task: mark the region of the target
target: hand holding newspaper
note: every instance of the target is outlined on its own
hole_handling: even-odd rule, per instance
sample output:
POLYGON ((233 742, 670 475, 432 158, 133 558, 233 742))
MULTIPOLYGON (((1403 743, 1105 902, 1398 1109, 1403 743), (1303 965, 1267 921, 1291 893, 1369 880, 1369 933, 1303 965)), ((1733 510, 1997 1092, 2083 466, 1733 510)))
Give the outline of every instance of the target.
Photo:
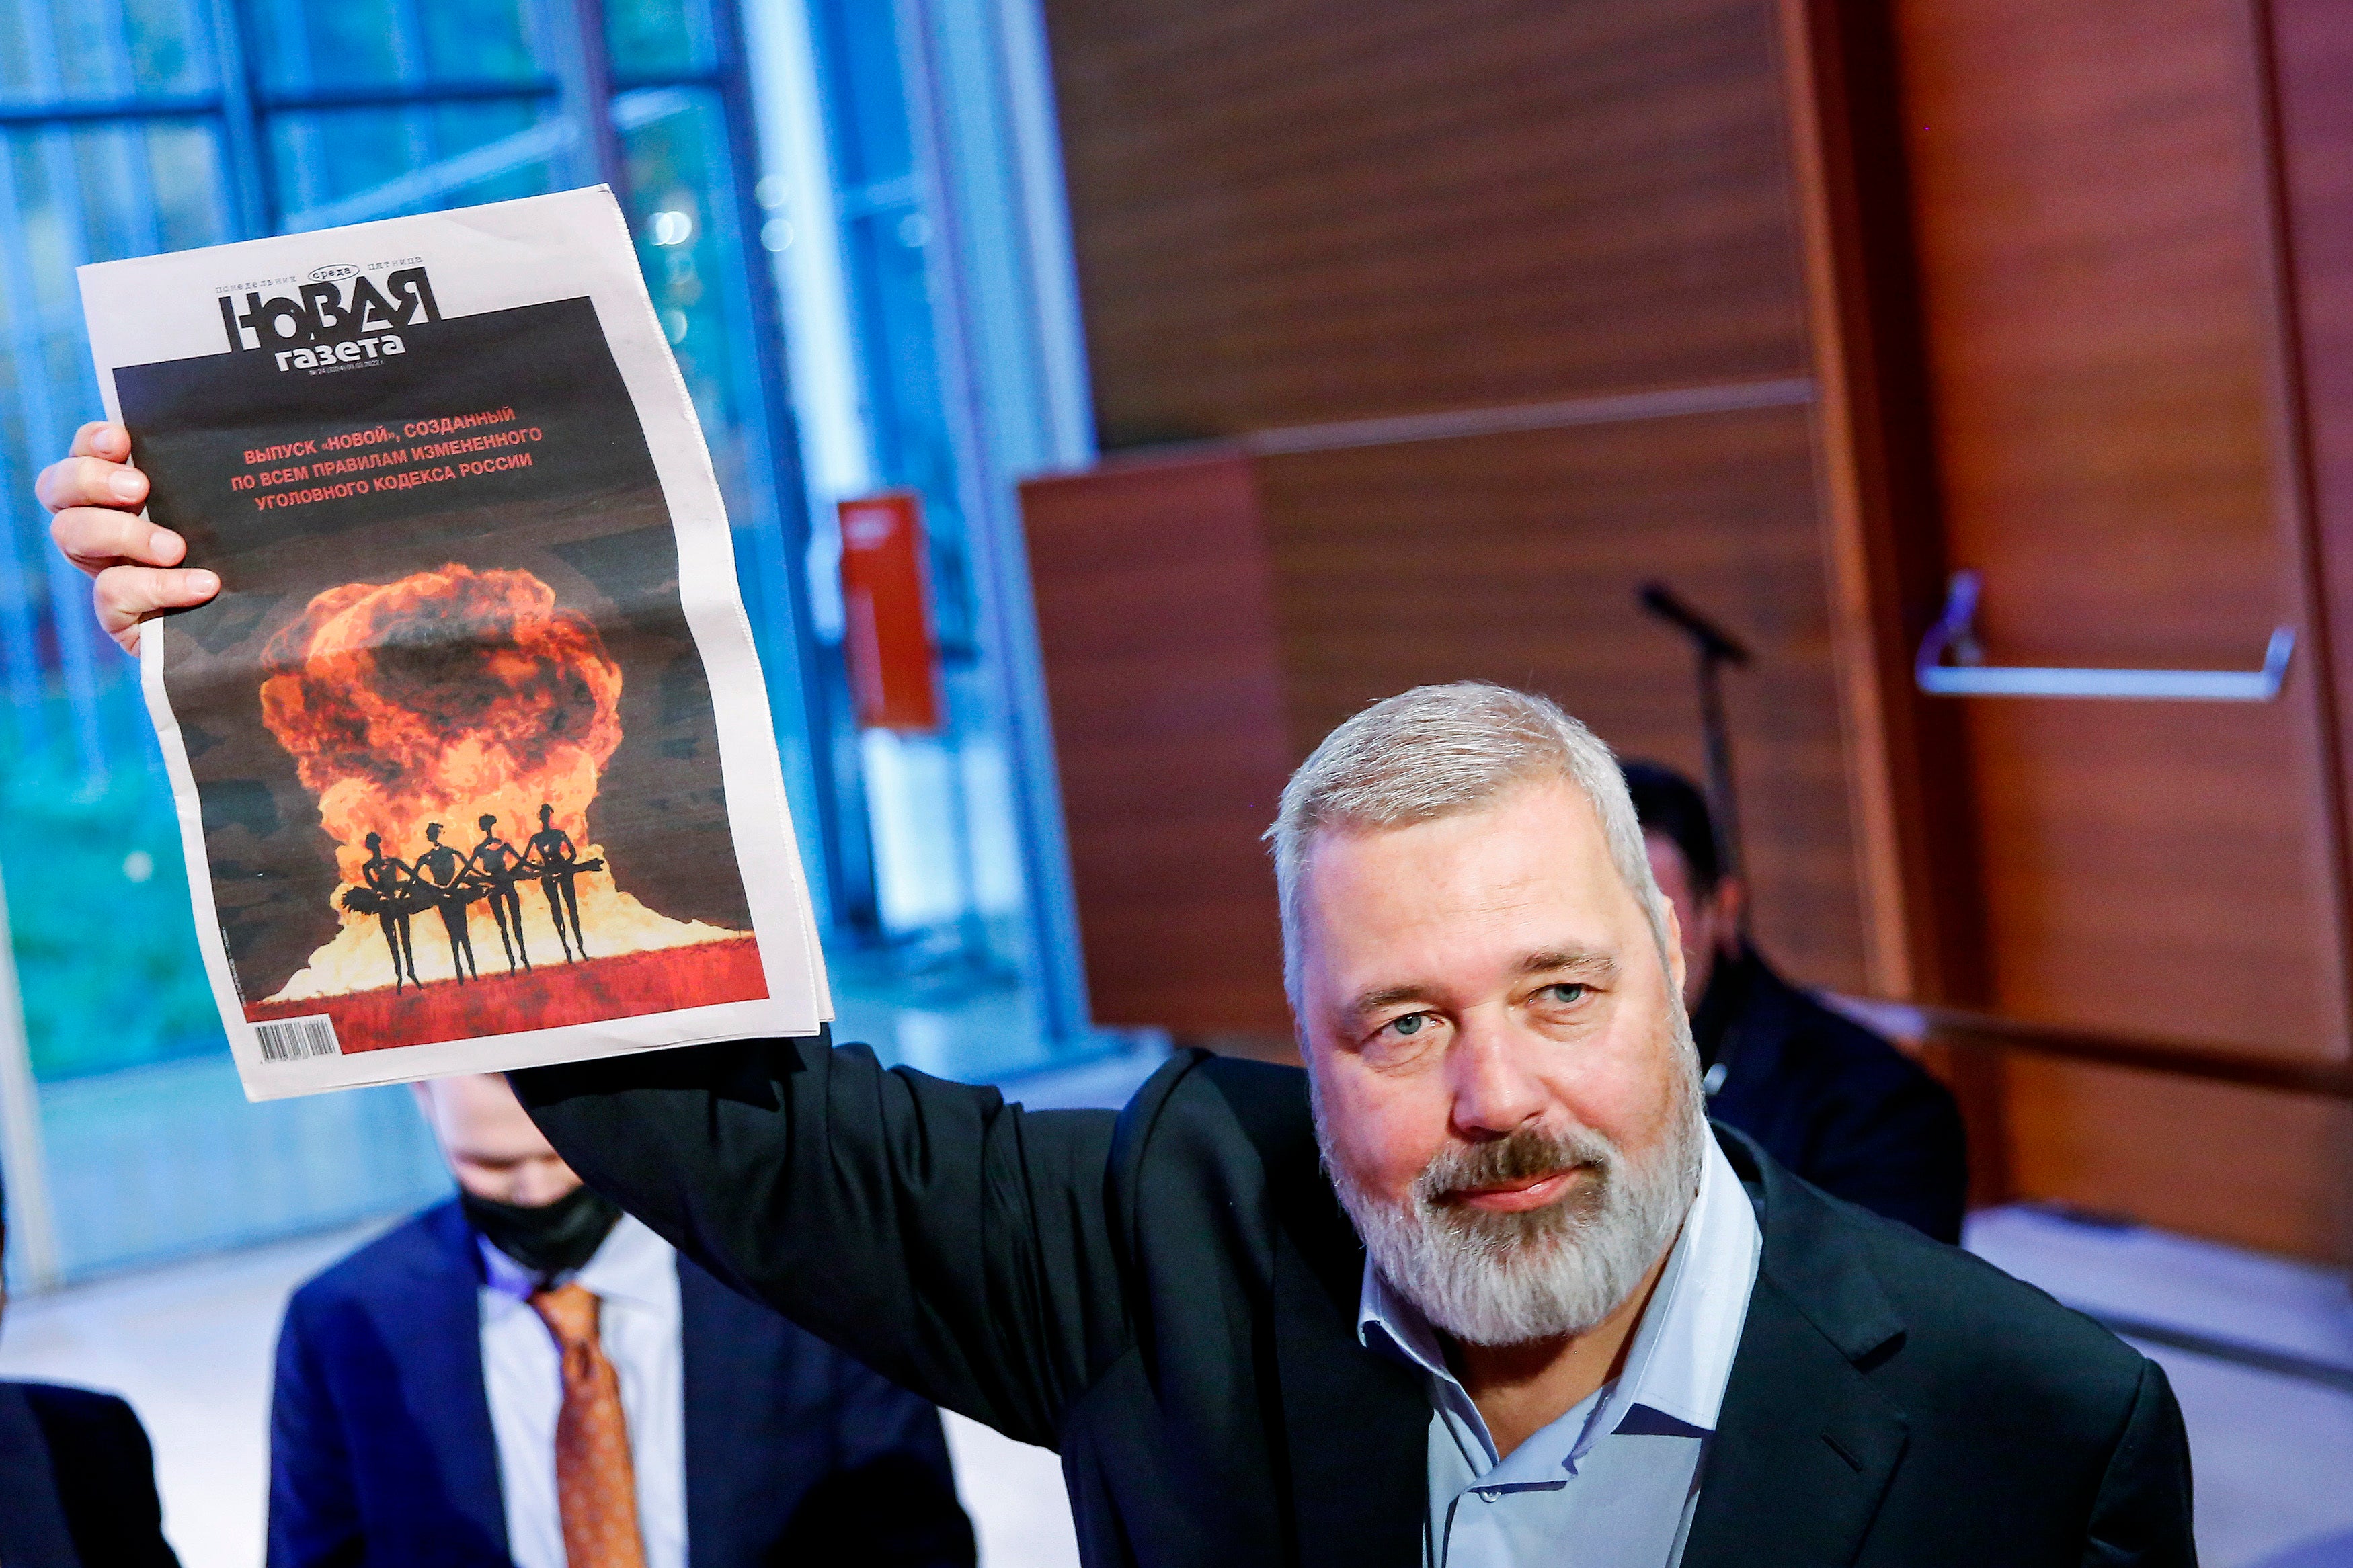
POLYGON ((215 600, 152 623, 141 643, 143 684, 175 793, 199 942, 250 1099, 602 1056, 732 1037, 813 1034, 831 1010, 758 664, 736 586, 728 524, 693 408, 651 309, 618 206, 601 188, 81 268, 81 289, 102 390, 151 482, 149 513, 223 583, 215 600))

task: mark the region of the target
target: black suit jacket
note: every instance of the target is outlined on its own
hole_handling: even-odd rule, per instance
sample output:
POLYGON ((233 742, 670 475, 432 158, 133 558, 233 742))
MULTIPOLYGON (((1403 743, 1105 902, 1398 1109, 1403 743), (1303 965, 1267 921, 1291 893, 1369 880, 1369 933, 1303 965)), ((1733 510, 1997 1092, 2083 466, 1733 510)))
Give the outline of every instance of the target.
POLYGON ((152 1451, 143 1427, 130 1405, 116 1396, 75 1387, 26 1383, 0 1383, 0 1562, 7 1568, 177 1568, 177 1559, 163 1535, 152 1451))
MULTIPOLYGON (((323 1271, 292 1297, 280 1338, 272 1415, 269 1561, 274 1568, 367 1563, 497 1568, 509 1563, 500 1471, 480 1352, 480 1259, 473 1231, 455 1201, 432 1207, 323 1271)), ((970 1568, 976 1555, 969 1526, 956 1501, 937 1411, 680 1258, 688 1546, 695 1568, 753 1568, 772 1563, 854 1561, 884 1568, 970 1568)))
MULTIPOLYGON (((1187 1051, 1166 1065, 1122 1112, 1023 1112, 994 1093, 881 1068, 863 1047, 829 1050, 823 1041, 714 1045, 512 1074, 536 1121, 575 1168, 713 1269, 902 1383, 1020 1439, 1060 1448, 1087 1561, 1173 1568, 1418 1568, 1430 1405, 1413 1375, 1358 1343, 1354 1326, 1365 1255, 1320 1168, 1302 1072, 1187 1051)), ((1789 1176, 1737 1133, 1718 1133, 1759 1213, 1765 1249, 1684 1560, 1687 1568, 1858 1563, 1901 1568, 2192 1563, 2187 1450, 2176 1406, 2159 1369, 2096 1325, 1974 1258, 1830 1198, 1789 1176)))
POLYGON ((1828 1192, 1947 1242, 1959 1242, 1968 1191, 1967 1148, 1962 1121, 1950 1091, 1886 1040, 1831 1010, 1781 978, 1752 949, 1719 963, 1693 1023, 1704 1062, 1723 1070, 1709 1103, 1710 1115, 1748 1134, 1781 1165, 1828 1192))

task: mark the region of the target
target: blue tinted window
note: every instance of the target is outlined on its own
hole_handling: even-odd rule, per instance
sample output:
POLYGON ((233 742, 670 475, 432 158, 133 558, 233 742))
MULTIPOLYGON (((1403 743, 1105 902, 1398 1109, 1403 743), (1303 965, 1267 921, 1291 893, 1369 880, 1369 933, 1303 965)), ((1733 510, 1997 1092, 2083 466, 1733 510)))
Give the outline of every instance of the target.
POLYGON ((559 186, 554 158, 564 142, 546 132, 562 129, 553 117, 553 106, 523 100, 429 104, 408 107, 287 111, 270 116, 269 137, 281 228, 308 228, 545 193, 559 186))
POLYGON ((437 82, 526 82, 537 79, 543 68, 519 0, 248 0, 255 53, 265 87, 274 91, 437 82))
POLYGON ((605 10, 609 50, 617 79, 622 81, 666 72, 692 72, 710 68, 715 57, 712 19, 708 5, 697 0, 606 0, 605 10))
POLYGON ((211 87, 215 79, 201 0, 0 0, 0 95, 10 100, 69 99, 85 100, 192 93, 211 87))
MULTIPOLYGON (((404 1093, 375 1090, 244 1109, 195 947, 173 804, 131 661, 95 631, 86 583, 49 550, 31 479, 99 409, 73 272, 86 262, 542 193, 597 181, 595 128, 578 110, 593 41, 570 35, 575 10, 533 0, 0 0, 0 877, 9 909, 64 1268, 77 1273, 317 1226, 420 1201, 447 1184, 404 1093), (237 43, 257 90, 224 92, 216 23, 237 43)), ((740 537, 745 587, 765 651, 789 671, 799 546, 784 544, 776 459, 774 374, 765 363, 737 193, 744 183, 709 5, 613 0, 607 5, 621 184, 654 300, 701 417, 740 537)))

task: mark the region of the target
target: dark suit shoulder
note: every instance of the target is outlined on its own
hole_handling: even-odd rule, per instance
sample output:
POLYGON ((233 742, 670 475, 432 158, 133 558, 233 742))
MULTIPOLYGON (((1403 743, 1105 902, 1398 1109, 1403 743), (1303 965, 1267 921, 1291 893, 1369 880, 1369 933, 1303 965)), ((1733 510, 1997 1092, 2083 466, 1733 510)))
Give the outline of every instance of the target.
POLYGON ((1270 1164, 1293 1162, 1302 1147, 1313 1149, 1314 1132, 1305 1071, 1296 1068, 1216 1055, 1193 1047, 1175 1054, 1140 1089, 1122 1116, 1124 1138, 1133 1119, 1139 1131, 1225 1140, 1239 1134, 1270 1164))
POLYGON ((1259 1191, 1294 1189, 1303 1180, 1323 1185, 1304 1071, 1300 1068, 1223 1057, 1193 1047, 1175 1054, 1133 1097, 1119 1117, 1111 1152, 1113 1189, 1131 1212, 1139 1202, 1157 1208, 1202 1201, 1221 1207, 1259 1191))
POLYGON ((1703 1568, 1761 1561, 1835 1561, 1878 1568, 1935 1564, 2189 1563, 2187 1450, 2172 1397, 2157 1365, 2093 1321, 1978 1258, 1825 1194, 1777 1164, 1757 1142, 1719 1124, 1718 1140, 1757 1206, 1764 1249, 1718 1426, 1718 1442, 1686 1563, 1703 1568), (1841 1464, 1801 1438, 1817 1430, 1841 1464))
POLYGON ((1314 1150, 1314 1138, 1303 1070, 1187 1048, 1177 1051, 1141 1086, 1118 1115, 1110 1151, 1113 1184, 1130 1185, 1163 1170, 1185 1170, 1198 1175, 1220 1167, 1274 1169, 1295 1163, 1300 1149, 1314 1150))
POLYGON ((297 1289, 292 1300, 292 1311, 319 1310, 332 1303, 375 1297, 388 1289, 414 1288, 417 1279, 458 1273, 470 1266, 462 1247, 470 1232, 454 1198, 423 1210, 324 1268, 297 1289))
POLYGON ((143 1428, 132 1406, 121 1396, 78 1386, 36 1383, 15 1384, 34 1414, 61 1463, 66 1458, 65 1445, 70 1443, 84 1458, 114 1453, 125 1445, 133 1445, 142 1455, 148 1446, 143 1428))
POLYGON ((1953 1400, 1975 1405, 1990 1397, 2010 1403, 2005 1422, 2064 1423, 2063 1430, 2097 1445, 2112 1441, 2141 1384, 2148 1358, 2095 1321, 1969 1252, 1928 1238, 1911 1227, 1808 1187, 1807 1192, 1861 1253, 1903 1324, 1905 1337, 1889 1370, 1908 1362, 1953 1400))
POLYGON ((39 1384, 16 1384, 48 1447, 58 1501, 76 1550, 85 1563, 103 1563, 121 1568, 175 1568, 176 1558, 162 1534, 160 1504, 154 1482, 152 1446, 133 1408, 120 1396, 76 1386, 39 1384))
POLYGON ((1189 1049, 1170 1059, 1130 1102, 1114 1142, 1113 1185, 1127 1258, 1164 1289, 1182 1292, 1213 1270, 1270 1279, 1278 1237, 1287 1239, 1335 1299, 1353 1302, 1361 1282, 1364 1250, 1323 1168, 1304 1070, 1189 1049))
POLYGON ((1283 1148, 1283 1068, 1215 1056, 1197 1048, 1178 1051, 1146 1080, 1119 1114, 1113 1134, 1107 1176, 1113 1238, 1124 1268, 1132 1272, 1153 1258, 1162 1268, 1196 1268, 1233 1262, 1238 1247, 1261 1273, 1266 1261, 1262 1237, 1234 1228, 1237 1217, 1260 1213, 1269 1158, 1283 1148))
POLYGON ((1912 1228, 1831 1198, 1864 1234, 1878 1272, 1923 1313, 1937 1308, 1956 1323, 2004 1328, 2032 1326, 2039 1333, 2067 1338, 2073 1349, 2110 1352, 2137 1371, 2142 1356, 2091 1318, 1971 1252, 1931 1240, 1912 1228))
POLYGON ((1710 1104, 1713 1113, 1755 1135, 1775 1157, 1816 1184, 1946 1242, 1958 1241, 1967 1195, 1967 1135, 1955 1100, 1943 1084, 1890 1042, 1788 984, 1751 952, 1737 969, 1740 1004, 1717 1063, 1727 1073, 1710 1104))

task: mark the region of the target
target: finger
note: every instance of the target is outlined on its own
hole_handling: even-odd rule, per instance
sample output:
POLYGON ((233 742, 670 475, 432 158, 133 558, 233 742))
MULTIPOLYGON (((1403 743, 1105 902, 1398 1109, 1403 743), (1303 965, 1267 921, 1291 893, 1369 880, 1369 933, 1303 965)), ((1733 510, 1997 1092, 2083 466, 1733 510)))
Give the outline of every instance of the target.
POLYGON ((105 421, 94 421, 84 425, 77 432, 69 454, 75 457, 95 457, 120 463, 128 459, 131 443, 127 429, 120 424, 105 421))
POLYGON ((206 602, 220 590, 216 574, 202 569, 162 569, 117 565, 98 574, 92 599, 102 628, 127 647, 135 647, 135 638, 126 641, 124 633, 133 631, 139 623, 166 610, 188 607, 206 602))
POLYGON ((43 505, 54 512, 79 506, 91 506, 135 509, 144 503, 150 489, 146 476, 139 471, 99 457, 79 456, 66 458, 46 468, 36 481, 35 491, 43 505))
POLYGON ((58 512, 52 520, 51 536, 62 552, 80 569, 93 574, 115 565, 176 566, 185 556, 186 545, 180 535, 131 512, 80 506, 58 512))

